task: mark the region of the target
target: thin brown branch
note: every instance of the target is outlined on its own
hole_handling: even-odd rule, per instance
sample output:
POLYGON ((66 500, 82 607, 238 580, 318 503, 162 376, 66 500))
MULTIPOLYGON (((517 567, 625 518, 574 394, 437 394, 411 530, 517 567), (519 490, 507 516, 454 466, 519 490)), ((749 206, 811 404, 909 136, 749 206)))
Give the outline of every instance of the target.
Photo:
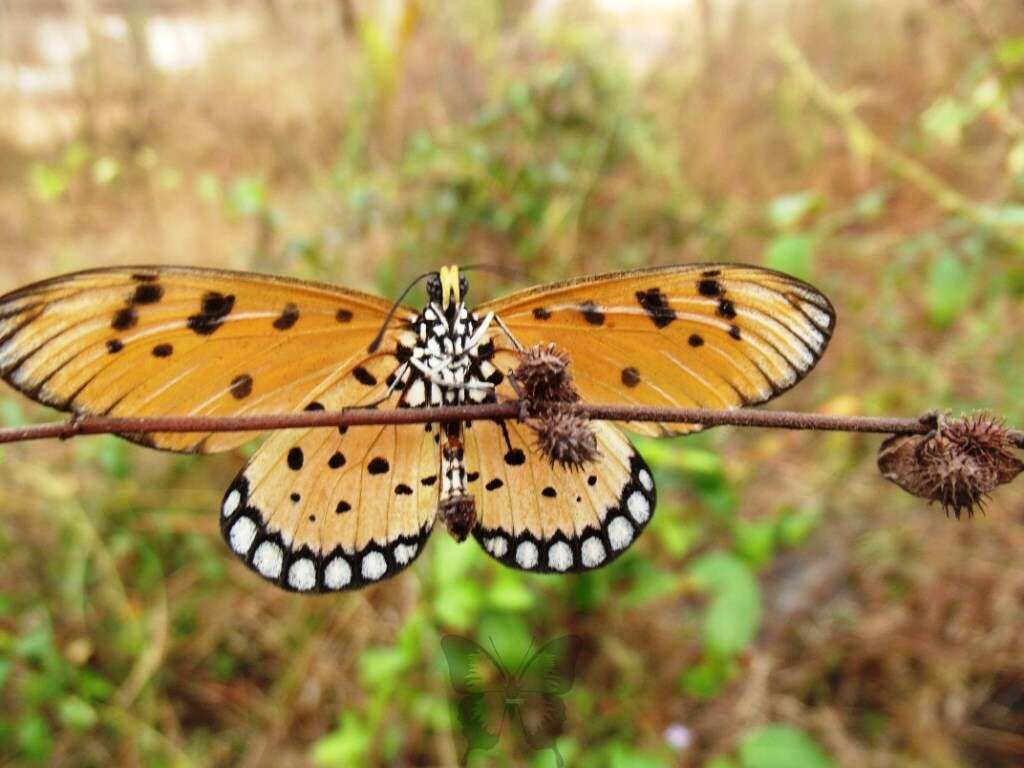
MULTIPOLYGON (((258 432, 277 429, 394 424, 433 423, 520 418, 525 404, 521 400, 494 404, 439 407, 435 408, 375 409, 354 408, 336 412, 314 411, 286 414, 212 417, 208 416, 117 417, 85 416, 62 422, 4 428, 0 429, 0 444, 52 438, 66 439, 80 435, 110 433, 115 434, 237 432, 258 432)), ((745 427, 893 434, 925 434, 934 426, 928 419, 897 417, 845 416, 789 411, 775 411, 744 408, 727 410, 588 404, 570 406, 579 414, 591 419, 630 422, 690 423, 711 426, 727 425, 745 427)), ((1010 433, 1015 446, 1024 448, 1024 432, 1015 430, 1010 433)))

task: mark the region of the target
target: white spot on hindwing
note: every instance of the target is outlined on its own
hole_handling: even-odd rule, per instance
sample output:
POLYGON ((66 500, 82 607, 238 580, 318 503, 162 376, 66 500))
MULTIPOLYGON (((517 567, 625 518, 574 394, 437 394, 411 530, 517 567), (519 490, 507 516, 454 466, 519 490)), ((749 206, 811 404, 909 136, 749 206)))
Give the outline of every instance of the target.
POLYGON ((288 574, 288 584, 293 588, 299 591, 308 591, 313 589, 316 584, 316 570, 314 562, 308 558, 302 558, 297 560, 290 566, 288 574))
POLYGON ((377 551, 371 551, 363 556, 361 567, 361 571, 363 578, 370 581, 374 581, 379 579, 387 572, 387 563, 382 553, 377 551))
POLYGON ((652 491, 654 487, 653 478, 647 469, 641 469, 638 475, 638 479, 641 484, 648 492, 652 491))
POLYGON ((418 544, 414 543, 410 544, 400 543, 394 547, 394 557, 397 563, 404 566, 410 562, 415 557, 418 550, 418 544))
POLYGON ((496 535, 485 540, 484 545, 486 550, 496 558, 502 558, 508 553, 508 541, 504 536, 496 535))
POLYGON ((283 551, 279 545, 271 541, 264 541, 257 548, 253 557, 253 566, 260 574, 269 579, 277 579, 281 573, 283 562, 283 551))
POLYGON ((236 489, 232 489, 223 502, 222 511, 224 516, 228 517, 236 511, 241 501, 241 493, 236 489))
POLYGON ((257 534, 257 525, 248 517, 243 517, 238 518, 230 529, 229 536, 229 543, 232 549, 235 553, 243 556, 247 555, 257 534))
POLYGON ((642 525, 650 518, 650 504, 644 495, 639 491, 634 491, 629 497, 627 501, 627 507, 631 516, 638 524, 642 525))
POLYGON ((324 571, 324 584, 328 589, 337 590, 342 589, 350 583, 352 575, 351 567, 347 561, 341 556, 337 556, 329 562, 324 571))
POLYGON ((591 536, 584 541, 581 547, 581 557, 583 565, 588 568, 594 568, 601 564, 606 558, 606 551, 604 545, 600 539, 595 536, 591 536))
POLYGON ((608 525, 607 529, 609 542, 613 550, 620 551, 628 547, 632 540, 634 533, 633 525, 623 516, 616 516, 608 525))
POLYGON ((529 541, 523 541, 518 545, 515 556, 517 564, 524 569, 531 569, 536 566, 538 559, 538 550, 535 544, 529 541))
POLYGON ((549 547, 548 554, 548 566, 553 569, 559 571, 566 571, 573 565, 573 555, 570 546, 565 542, 556 542, 549 547))

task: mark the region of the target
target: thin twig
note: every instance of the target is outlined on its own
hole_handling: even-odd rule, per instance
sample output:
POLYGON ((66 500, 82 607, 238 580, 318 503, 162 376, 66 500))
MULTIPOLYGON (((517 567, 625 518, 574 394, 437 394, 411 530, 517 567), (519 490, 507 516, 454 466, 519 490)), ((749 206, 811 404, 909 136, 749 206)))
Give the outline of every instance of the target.
MULTIPOLYGON (((514 400, 501 403, 423 408, 381 409, 354 408, 336 412, 306 411, 298 413, 216 417, 206 416, 119 417, 81 416, 65 422, 0 428, 0 444, 52 438, 67 439, 81 435, 106 433, 121 434, 234 432, 251 432, 295 428, 412 424, 504 419, 517 420, 522 412, 523 401, 514 400)), ((929 419, 899 417, 845 416, 791 411, 774 411, 745 408, 726 410, 592 404, 578 404, 571 407, 579 414, 591 419, 624 422, 655 422, 700 424, 706 426, 728 425, 746 427, 890 434, 925 434, 934 426, 929 419)), ((1013 430, 1010 437, 1017 447, 1024 448, 1024 432, 1013 430)))

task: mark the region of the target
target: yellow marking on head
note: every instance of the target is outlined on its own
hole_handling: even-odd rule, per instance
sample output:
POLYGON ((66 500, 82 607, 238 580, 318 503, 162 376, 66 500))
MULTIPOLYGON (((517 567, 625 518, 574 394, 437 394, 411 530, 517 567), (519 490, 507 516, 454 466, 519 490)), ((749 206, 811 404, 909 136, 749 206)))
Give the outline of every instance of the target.
POLYGON ((442 305, 444 309, 447 309, 452 299, 452 297, 457 304, 460 300, 459 273, 459 269, 457 265, 448 265, 440 268, 439 275, 442 292, 442 305))

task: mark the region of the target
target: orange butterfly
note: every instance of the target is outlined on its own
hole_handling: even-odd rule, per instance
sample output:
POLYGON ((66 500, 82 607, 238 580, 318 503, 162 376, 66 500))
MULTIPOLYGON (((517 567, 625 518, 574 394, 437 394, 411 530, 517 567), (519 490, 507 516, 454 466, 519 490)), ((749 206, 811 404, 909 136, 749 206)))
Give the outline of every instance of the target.
MULTIPOLYGON (((647 269, 585 278, 525 290, 470 310, 465 301, 469 283, 454 265, 428 275, 426 308, 418 311, 358 292, 285 278, 199 268, 139 267, 90 270, 37 283, 0 298, 0 373, 7 382, 39 402, 76 413, 121 416, 266 414, 378 404, 395 409, 515 399, 505 373, 516 366, 520 348, 551 341, 571 355, 578 389, 586 402, 728 408, 765 402, 797 383, 820 359, 834 328, 834 311, 824 295, 797 279, 756 267, 708 264, 647 269)), ((617 424, 593 422, 600 457, 579 472, 552 465, 535 447, 525 424, 509 421, 293 429, 273 432, 232 483, 221 504, 221 530, 232 551, 261 576, 288 590, 319 592, 357 588, 393 576, 417 558, 438 516, 460 542, 471 532, 490 556, 512 567, 538 572, 580 571, 603 566, 626 550, 649 522, 657 501, 652 474, 617 424)), ((123 437, 158 449, 202 453, 229 450, 250 439, 247 433, 164 433, 123 437)), ((631 423, 621 426, 644 435, 671 435, 694 431, 696 425, 631 423)))

